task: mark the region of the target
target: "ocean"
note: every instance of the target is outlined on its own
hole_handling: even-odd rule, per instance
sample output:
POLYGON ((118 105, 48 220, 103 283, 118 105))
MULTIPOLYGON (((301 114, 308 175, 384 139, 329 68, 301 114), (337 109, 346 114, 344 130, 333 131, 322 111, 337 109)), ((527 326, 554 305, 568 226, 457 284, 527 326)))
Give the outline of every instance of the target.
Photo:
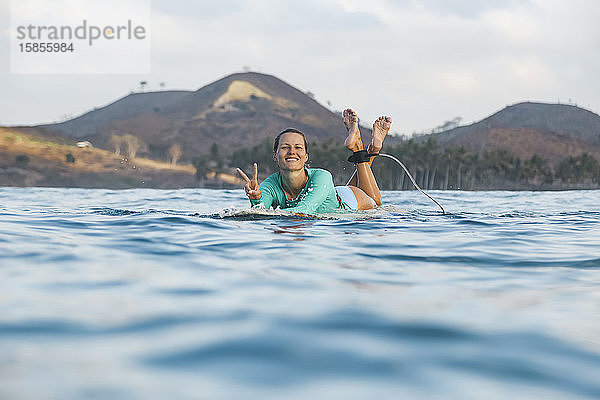
POLYGON ((380 210, 315 219, 250 214, 243 190, 103 190, 48 188, 0 188, 0 399, 374 399, 600 399, 600 191, 530 192, 431 191, 448 212, 444 216, 429 199, 415 191, 382 192, 385 205, 380 210))

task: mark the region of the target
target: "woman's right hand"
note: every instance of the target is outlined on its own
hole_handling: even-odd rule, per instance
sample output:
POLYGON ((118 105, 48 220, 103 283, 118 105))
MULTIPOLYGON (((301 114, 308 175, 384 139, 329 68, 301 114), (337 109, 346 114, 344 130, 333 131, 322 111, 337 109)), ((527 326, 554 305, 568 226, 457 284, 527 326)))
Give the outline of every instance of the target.
POLYGON ((258 176, 257 163, 254 163, 254 173, 252 181, 248 177, 241 169, 237 168, 237 171, 246 182, 244 189, 248 198, 254 200, 258 200, 262 197, 262 193, 259 186, 258 181, 258 176))

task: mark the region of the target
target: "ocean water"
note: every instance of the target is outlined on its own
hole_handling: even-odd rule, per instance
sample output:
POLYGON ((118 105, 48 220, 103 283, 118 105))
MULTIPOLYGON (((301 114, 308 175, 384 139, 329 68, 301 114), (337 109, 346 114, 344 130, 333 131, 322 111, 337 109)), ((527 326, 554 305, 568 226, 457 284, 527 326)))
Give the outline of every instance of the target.
POLYGON ((600 191, 535 192, 430 192, 449 212, 444 216, 419 192, 385 192, 383 209, 322 219, 303 219, 247 214, 243 190, 103 190, 28 188, 0 188, 0 399, 227 399, 231 398, 348 399, 596 399, 600 397, 600 191))

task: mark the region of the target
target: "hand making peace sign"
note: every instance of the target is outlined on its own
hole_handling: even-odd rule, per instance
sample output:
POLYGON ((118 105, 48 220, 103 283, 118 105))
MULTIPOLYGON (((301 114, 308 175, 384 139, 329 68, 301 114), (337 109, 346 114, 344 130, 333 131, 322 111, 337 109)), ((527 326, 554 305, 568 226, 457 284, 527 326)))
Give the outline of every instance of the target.
POLYGON ((254 175, 252 181, 248 177, 241 169, 237 168, 237 171, 246 182, 246 184, 244 188, 247 195, 249 199, 256 200, 260 199, 262 197, 262 193, 259 186, 258 181, 258 176, 257 163, 254 163, 254 175))

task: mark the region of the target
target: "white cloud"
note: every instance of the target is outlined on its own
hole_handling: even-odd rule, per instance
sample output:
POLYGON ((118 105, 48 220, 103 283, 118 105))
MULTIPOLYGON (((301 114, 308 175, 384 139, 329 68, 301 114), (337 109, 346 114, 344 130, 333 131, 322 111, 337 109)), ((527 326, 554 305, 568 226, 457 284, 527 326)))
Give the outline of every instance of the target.
POLYGON ((240 0, 190 2, 156 2, 153 6, 152 75, 116 76, 111 79, 99 77, 28 78, 3 75, 0 84, 10 80, 10 98, 34 101, 28 112, 21 112, 17 104, 5 101, 0 104, 0 121, 33 122, 50 119, 81 106, 106 102, 117 93, 124 94, 141 79, 148 80, 151 87, 165 80, 168 88, 195 89, 247 65, 254 70, 273 74, 303 90, 311 90, 324 103, 329 99, 337 109, 350 105, 357 108, 364 120, 372 120, 382 113, 391 114, 397 122, 393 128, 404 133, 429 128, 458 115, 469 121, 482 118, 509 103, 527 99, 549 101, 571 98, 598 113, 600 106, 597 72, 600 68, 600 31, 596 26, 595 16, 600 15, 600 3, 582 0, 567 2, 555 0, 508 1, 490 0, 475 2, 464 0, 395 1, 329 0, 292 1, 258 0, 251 3, 240 0), (40 104, 26 93, 36 87, 40 104), (57 96, 56 85, 59 80, 63 89, 57 96))

